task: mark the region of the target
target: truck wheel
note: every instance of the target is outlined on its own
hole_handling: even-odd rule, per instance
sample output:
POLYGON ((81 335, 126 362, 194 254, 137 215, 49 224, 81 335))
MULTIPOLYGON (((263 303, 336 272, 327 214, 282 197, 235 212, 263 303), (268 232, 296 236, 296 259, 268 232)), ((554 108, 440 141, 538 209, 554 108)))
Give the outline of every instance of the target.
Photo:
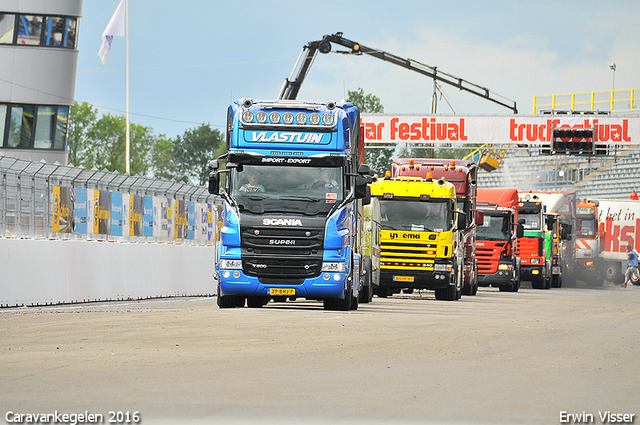
POLYGON ((462 275, 458 272, 458 268, 454 264, 454 269, 452 273, 454 285, 450 285, 449 287, 435 290, 435 296, 437 300, 456 301, 461 298, 462 290, 459 286, 462 282, 462 275))
POLYGON ((521 280, 520 282, 519 276, 514 282, 512 288, 512 292, 517 292, 519 291, 521 280))
POLYGON ((269 300, 268 298, 254 297, 247 297, 247 307, 252 308, 260 308, 268 304, 269 300))
POLYGON ((469 296, 475 296, 477 293, 478 288, 478 284, 474 284, 476 285, 472 285, 463 287, 462 291, 462 295, 469 296))
POLYGON ((218 284, 217 293, 217 303, 218 307, 222 309, 227 308, 231 308, 240 307, 244 306, 244 298, 235 296, 220 296, 220 288, 218 284), (242 306, 238 304, 242 299, 242 306))
POLYGON ((562 279, 561 275, 552 275, 551 283, 551 287, 556 288, 560 288, 562 285, 562 279))
POLYGON ((460 299, 461 292, 454 286, 448 286, 450 287, 435 290, 435 296, 436 300, 452 301, 456 301, 460 299))
POLYGON ((623 283, 623 276, 619 264, 612 263, 608 262, 610 263, 605 263, 604 268, 604 279, 617 285, 623 283))
POLYGON ((350 310, 353 298, 352 285, 350 281, 347 288, 345 294, 344 299, 335 298, 325 299, 323 302, 323 308, 326 310, 347 311, 350 310))
POLYGON ((369 256, 365 256, 364 261, 364 267, 365 271, 364 280, 364 285, 361 286, 361 289, 359 301, 363 303, 368 303, 372 301, 373 295, 373 289, 372 268, 372 264, 371 260, 369 256))
POLYGON ((546 278, 543 276, 541 276, 531 282, 533 290, 534 289, 545 289, 546 278))
POLYGON ((358 309, 359 301, 359 295, 357 296, 353 296, 352 294, 351 306, 350 304, 349 310, 356 310, 358 309))
POLYGON ((378 287, 377 290, 375 290, 377 296, 381 298, 387 298, 387 297, 392 295, 392 290, 391 288, 383 287, 378 287))

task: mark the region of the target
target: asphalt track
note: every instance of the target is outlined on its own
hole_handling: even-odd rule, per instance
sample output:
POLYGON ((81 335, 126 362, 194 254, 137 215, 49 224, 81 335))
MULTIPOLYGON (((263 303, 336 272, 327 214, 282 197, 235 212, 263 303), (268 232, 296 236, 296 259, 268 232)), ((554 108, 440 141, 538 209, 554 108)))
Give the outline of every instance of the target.
POLYGON ((217 309, 215 298, 183 298, 0 310, 0 409, 4 421, 15 424, 19 414, 102 414, 104 423, 120 414, 123 423, 137 411, 142 424, 295 424, 347 423, 366 424, 564 424, 562 414, 593 414, 593 423, 601 423, 599 412, 640 414, 640 287, 621 288, 612 285, 594 289, 585 287, 544 290, 521 289, 519 293, 504 293, 483 287, 475 297, 464 297, 458 302, 435 301, 431 292, 396 296, 361 305, 356 312, 326 312, 319 303, 302 301, 268 305, 260 309, 217 309))

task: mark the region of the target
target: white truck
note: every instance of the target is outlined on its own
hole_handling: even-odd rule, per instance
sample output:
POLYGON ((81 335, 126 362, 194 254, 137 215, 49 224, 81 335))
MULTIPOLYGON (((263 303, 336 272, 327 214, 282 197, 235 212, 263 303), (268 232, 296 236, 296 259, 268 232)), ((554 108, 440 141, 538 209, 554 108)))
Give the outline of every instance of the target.
MULTIPOLYGON (((640 201, 630 200, 599 200, 598 211, 598 224, 603 246, 600 256, 600 263, 603 270, 604 280, 618 284, 622 283, 627 266, 626 246, 631 245, 637 252, 640 247, 640 201)), ((635 274, 632 278, 634 285, 640 285, 639 278, 635 274)))

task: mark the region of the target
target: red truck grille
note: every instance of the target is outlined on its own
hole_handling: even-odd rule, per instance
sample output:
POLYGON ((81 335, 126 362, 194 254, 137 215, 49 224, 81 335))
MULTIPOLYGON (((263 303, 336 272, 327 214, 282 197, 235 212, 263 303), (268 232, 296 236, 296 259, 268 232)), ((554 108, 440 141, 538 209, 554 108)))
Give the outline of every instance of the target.
POLYGON ((497 272, 500 257, 505 245, 505 242, 496 242, 484 241, 480 243, 484 245, 484 246, 476 244, 476 256, 478 263, 478 273, 483 274, 492 274, 497 272))

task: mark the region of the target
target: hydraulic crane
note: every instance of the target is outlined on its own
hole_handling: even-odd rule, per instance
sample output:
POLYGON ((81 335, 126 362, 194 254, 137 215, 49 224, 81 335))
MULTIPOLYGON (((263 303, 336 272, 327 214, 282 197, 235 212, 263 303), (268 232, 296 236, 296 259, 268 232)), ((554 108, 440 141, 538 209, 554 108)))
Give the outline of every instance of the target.
POLYGON ((278 97, 279 100, 295 100, 302 84, 318 52, 326 54, 332 51, 332 43, 351 49, 347 51, 336 51, 336 53, 361 55, 366 54, 397 65, 450 85, 473 94, 510 109, 517 115, 516 102, 491 93, 489 89, 440 71, 435 67, 429 66, 412 59, 405 59, 384 51, 368 47, 354 41, 344 38, 342 31, 329 35, 324 35, 322 39, 307 43, 303 48, 289 78, 285 80, 278 97))

